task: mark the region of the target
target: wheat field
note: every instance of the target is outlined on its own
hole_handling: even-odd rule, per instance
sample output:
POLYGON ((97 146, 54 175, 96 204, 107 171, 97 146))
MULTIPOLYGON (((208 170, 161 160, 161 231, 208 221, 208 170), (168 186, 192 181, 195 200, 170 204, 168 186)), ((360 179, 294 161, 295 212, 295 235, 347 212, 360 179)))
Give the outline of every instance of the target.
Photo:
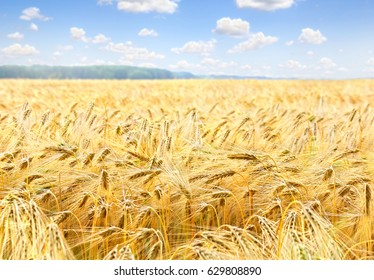
POLYGON ((374 211, 373 207, 374 165, 374 80, 334 81, 226 81, 208 80, 142 81, 75 81, 1 80, 0 89, 0 259, 74 259, 81 260, 124 259, 147 260, 153 259, 186 260, 206 259, 301 260, 317 259, 328 260, 374 259, 374 211))

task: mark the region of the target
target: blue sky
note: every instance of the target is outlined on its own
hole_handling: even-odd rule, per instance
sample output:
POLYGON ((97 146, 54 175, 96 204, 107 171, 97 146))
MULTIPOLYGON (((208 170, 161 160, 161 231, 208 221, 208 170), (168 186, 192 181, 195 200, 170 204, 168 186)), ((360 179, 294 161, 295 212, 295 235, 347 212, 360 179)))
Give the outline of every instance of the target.
POLYGON ((16 64, 21 65, 41 64, 52 65, 128 65, 163 68, 175 71, 187 71, 198 74, 256 75, 275 77, 322 78, 344 78, 374 77, 374 1, 368 0, 191 0, 66 0, 62 1, 34 0, 0 0, 0 65, 16 64))

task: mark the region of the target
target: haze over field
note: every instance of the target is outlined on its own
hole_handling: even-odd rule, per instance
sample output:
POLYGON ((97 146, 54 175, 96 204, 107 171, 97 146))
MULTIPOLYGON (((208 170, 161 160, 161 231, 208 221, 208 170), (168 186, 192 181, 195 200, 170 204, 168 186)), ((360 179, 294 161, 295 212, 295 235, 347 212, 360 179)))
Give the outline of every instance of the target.
POLYGON ((297 0, 226 0, 222 1, 210 0, 148 0, 48 1, 24 0, 12 1, 0 0, 1 9, 0 16, 0 65, 14 64, 29 65, 35 64, 58 65, 128 65, 160 68, 175 71, 187 71, 199 75, 215 74, 226 75, 314 78, 331 78, 335 79, 372 77, 374 72, 374 40, 373 33, 374 21, 372 14, 374 7, 374 1, 354 0, 305 1, 297 0))

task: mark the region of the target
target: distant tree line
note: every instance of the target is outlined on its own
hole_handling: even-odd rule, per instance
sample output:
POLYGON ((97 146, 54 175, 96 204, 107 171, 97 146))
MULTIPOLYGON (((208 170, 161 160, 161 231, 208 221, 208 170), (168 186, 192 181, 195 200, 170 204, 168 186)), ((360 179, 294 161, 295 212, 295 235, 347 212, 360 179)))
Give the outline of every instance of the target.
POLYGON ((166 70, 155 68, 151 68, 127 66, 118 66, 120 65, 112 66, 53 66, 37 65, 29 66, 9 65, 0 66, 0 79, 11 79, 15 78, 30 79, 183 79, 196 78, 193 74, 186 72, 173 72, 166 70))

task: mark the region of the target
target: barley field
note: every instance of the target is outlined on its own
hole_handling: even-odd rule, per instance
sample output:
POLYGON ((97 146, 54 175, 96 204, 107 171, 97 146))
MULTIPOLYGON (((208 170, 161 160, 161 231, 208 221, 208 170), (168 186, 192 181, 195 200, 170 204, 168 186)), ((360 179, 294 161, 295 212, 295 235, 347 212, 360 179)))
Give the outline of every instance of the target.
POLYGON ((374 125, 374 80, 334 81, 228 81, 206 80, 144 81, 76 81, 0 80, 0 259, 59 259, 95 260, 124 259, 147 260, 153 259, 184 260, 210 259, 297 260, 355 260, 374 259, 374 125))

